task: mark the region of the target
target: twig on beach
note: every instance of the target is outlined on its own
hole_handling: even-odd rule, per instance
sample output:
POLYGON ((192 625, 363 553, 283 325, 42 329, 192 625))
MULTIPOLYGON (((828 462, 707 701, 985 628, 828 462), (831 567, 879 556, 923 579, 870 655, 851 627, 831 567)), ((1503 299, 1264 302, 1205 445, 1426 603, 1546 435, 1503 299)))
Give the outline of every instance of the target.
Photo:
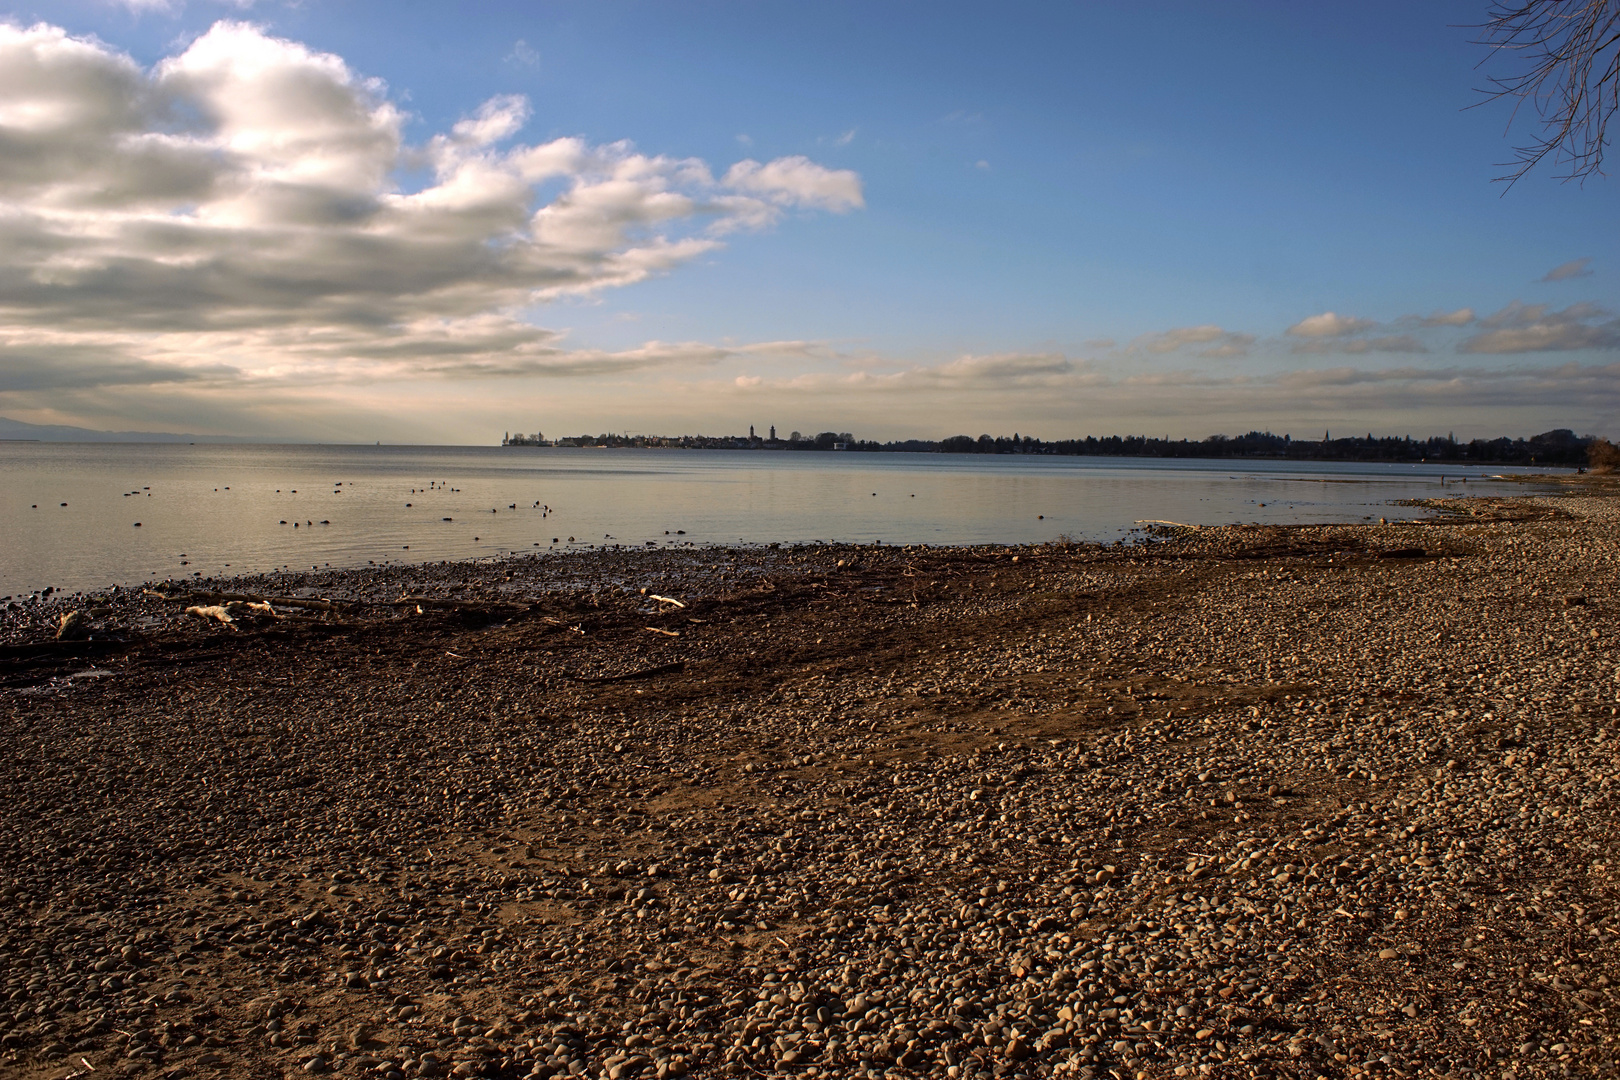
POLYGON ((654 594, 649 597, 652 600, 673 605, 680 608, 686 608, 685 604, 674 598, 654 594))
POLYGON ((1142 519, 1134 522, 1134 524, 1143 525, 1161 525, 1196 530, 1200 530, 1202 526, 1191 524, 1178 523, 1173 521, 1154 519, 1142 519))
POLYGON ((679 631, 671 631, 649 626, 644 628, 649 632, 663 635, 669 637, 680 637, 679 631))

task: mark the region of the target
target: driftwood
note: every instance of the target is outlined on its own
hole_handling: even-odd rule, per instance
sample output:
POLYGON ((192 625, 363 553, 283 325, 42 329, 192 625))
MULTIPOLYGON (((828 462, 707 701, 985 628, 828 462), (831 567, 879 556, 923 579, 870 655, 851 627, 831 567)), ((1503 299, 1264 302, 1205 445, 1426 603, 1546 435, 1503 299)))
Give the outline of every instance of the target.
POLYGON ((275 613, 271 604, 263 602, 230 601, 222 605, 189 606, 184 610, 187 615, 216 620, 227 625, 233 624, 240 619, 259 617, 276 618, 275 613))
POLYGON ((290 597, 267 597, 248 594, 213 593, 166 593, 156 590, 146 589, 142 594, 173 602, 192 603, 207 601, 216 604, 240 603, 261 604, 310 610, 339 611, 346 607, 362 606, 368 603, 363 601, 336 601, 290 597))
POLYGON ((69 641, 82 639, 88 636, 92 627, 91 617, 85 612, 80 610, 75 610, 64 614, 60 617, 55 638, 59 641, 69 641))

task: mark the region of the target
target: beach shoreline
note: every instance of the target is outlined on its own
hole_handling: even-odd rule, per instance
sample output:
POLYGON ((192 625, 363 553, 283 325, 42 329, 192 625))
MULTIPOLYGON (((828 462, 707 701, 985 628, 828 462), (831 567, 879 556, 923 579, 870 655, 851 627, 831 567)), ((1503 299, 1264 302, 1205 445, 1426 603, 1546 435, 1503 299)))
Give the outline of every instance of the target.
POLYGON ((599 552, 204 581, 8 605, 0 626, 0 724, 11 752, 0 774, 0 933, 11 1000, 0 1006, 0 1070, 19 1077, 232 1075, 481 1076, 797 1075, 1110 1076, 1593 1075, 1615 1060, 1617 727, 1620 499, 1598 481, 1552 496, 1448 501, 1432 520, 1376 525, 1152 527, 1138 544, 947 547, 832 545, 599 552), (85 611, 86 631, 56 642, 51 631, 71 607, 85 611))

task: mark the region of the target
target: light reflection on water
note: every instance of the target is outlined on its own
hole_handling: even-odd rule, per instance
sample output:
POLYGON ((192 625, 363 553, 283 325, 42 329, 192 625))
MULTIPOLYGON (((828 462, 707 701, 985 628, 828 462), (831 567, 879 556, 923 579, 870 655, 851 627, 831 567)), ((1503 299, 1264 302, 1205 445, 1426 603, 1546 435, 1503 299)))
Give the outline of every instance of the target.
POLYGON ((1390 500, 1503 491, 1505 484, 1478 482, 1495 470, 1452 466, 967 455, 468 447, 272 446, 0 443, 0 596, 51 586, 70 591, 174 577, 469 558, 585 547, 826 541, 950 544, 1116 539, 1147 519, 1196 524, 1333 521, 1420 516, 1390 500))

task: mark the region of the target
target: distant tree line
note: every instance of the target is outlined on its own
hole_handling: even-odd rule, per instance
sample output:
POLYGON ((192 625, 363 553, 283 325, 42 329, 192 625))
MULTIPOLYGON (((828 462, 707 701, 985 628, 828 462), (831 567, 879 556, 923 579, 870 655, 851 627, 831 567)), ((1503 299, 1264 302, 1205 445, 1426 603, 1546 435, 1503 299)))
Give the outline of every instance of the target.
POLYGON ((1320 441, 1255 431, 1239 436, 1214 435, 1201 440, 1157 438, 1146 436, 1105 436, 1050 441, 1024 436, 958 435, 939 440, 906 440, 886 442, 858 440, 850 433, 824 432, 808 437, 795 432, 786 440, 746 436, 584 435, 558 440, 556 445, 635 448, 756 449, 768 450, 1052 455, 1169 458, 1273 458, 1303 460, 1382 462, 1454 462, 1460 464, 1620 467, 1614 447, 1599 437, 1577 435, 1570 429, 1559 429, 1526 438, 1476 439, 1461 443, 1452 435, 1415 439, 1409 436, 1352 436, 1335 438, 1326 432, 1320 441))
POLYGON ((1049 441, 1018 435, 996 437, 959 435, 936 441, 912 440, 883 443, 857 440, 850 448, 857 451, 878 451, 1184 458, 1252 458, 1384 462, 1456 462, 1460 464, 1533 464, 1579 466, 1588 463, 1588 447, 1603 441, 1591 436, 1578 436, 1570 429, 1560 429, 1525 438, 1476 439, 1461 443, 1452 435, 1415 439, 1409 436, 1353 436, 1312 440, 1255 431, 1239 436, 1214 435, 1202 440, 1157 438, 1146 436, 1111 436, 1049 441))

